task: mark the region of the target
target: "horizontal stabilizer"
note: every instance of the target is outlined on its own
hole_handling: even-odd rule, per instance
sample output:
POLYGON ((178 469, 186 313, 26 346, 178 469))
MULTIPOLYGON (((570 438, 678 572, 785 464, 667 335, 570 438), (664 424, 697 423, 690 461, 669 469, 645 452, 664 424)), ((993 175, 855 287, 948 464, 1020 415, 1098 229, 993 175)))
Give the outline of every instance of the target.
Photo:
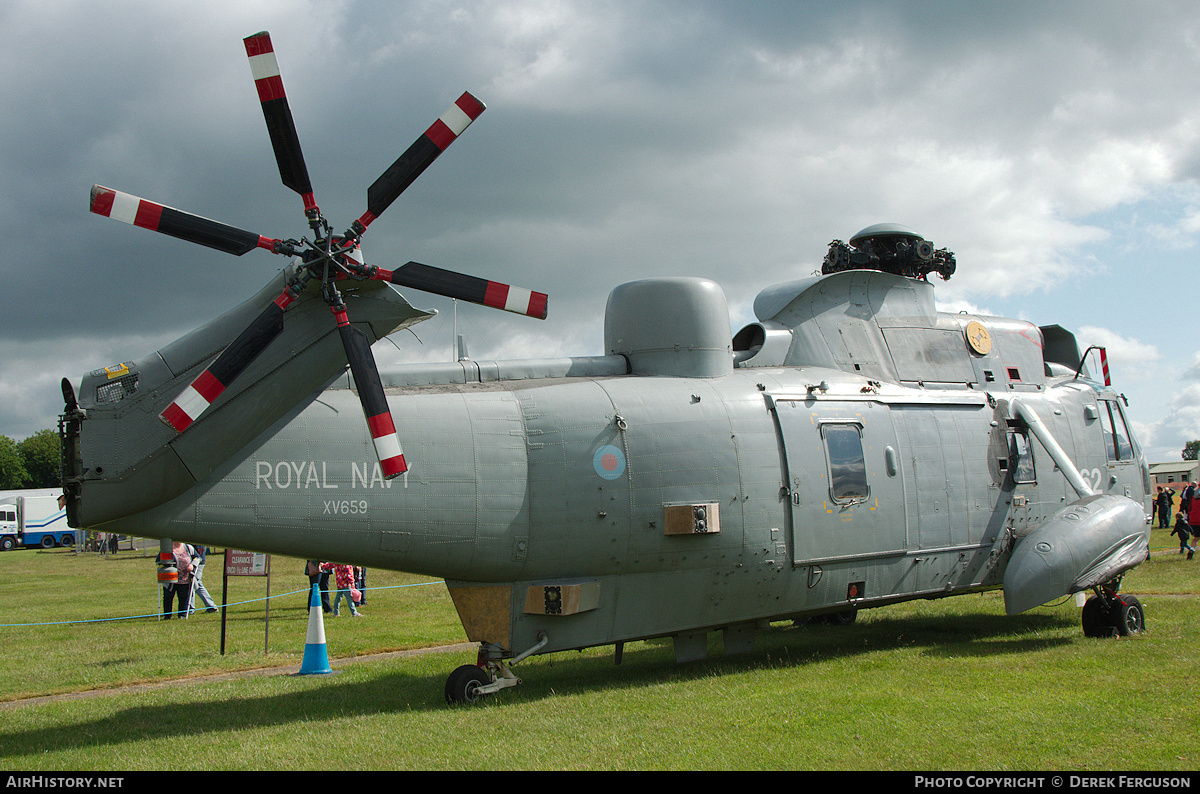
POLYGON ((1055 599, 1102 584, 1144 561, 1148 555, 1149 530, 1145 522, 1145 511, 1138 503, 1124 496, 1103 494, 1083 498, 1069 505, 1017 542, 1004 574, 1004 595, 1007 614, 1017 614, 1055 599))

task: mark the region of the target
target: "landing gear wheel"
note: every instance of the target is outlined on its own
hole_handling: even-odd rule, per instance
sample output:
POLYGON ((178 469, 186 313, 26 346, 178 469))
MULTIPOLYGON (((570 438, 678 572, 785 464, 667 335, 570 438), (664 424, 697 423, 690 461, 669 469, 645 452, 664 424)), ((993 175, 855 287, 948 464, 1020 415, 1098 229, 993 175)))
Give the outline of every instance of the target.
POLYGON ((1106 637, 1111 635, 1113 624, 1110 618, 1110 610, 1102 597, 1094 596, 1085 601, 1081 616, 1083 632, 1085 637, 1106 637))
POLYGON ((1139 600, 1133 596, 1125 596, 1118 599, 1109 614, 1112 624, 1120 636, 1127 636, 1142 633, 1145 629, 1145 621, 1143 608, 1139 600))
POLYGON ((445 687, 445 699, 448 704, 471 703, 479 702, 483 696, 478 691, 480 687, 490 683, 489 675, 477 665, 463 665, 454 670, 448 678, 445 687))
POLYGON ((858 610, 853 609, 851 610, 846 610, 830 614, 826 616, 826 620, 830 625, 839 626, 843 626, 852 624, 856 621, 858 610))

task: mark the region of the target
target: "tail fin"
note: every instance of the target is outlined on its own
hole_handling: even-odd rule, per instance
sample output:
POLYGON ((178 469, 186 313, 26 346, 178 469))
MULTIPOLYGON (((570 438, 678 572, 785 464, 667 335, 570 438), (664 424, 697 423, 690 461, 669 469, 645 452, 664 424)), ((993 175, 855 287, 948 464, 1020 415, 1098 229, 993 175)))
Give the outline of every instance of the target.
MULTIPOLYGON (((63 455, 63 481, 69 525, 76 527, 95 526, 163 504, 184 492, 232 458, 251 454, 248 444, 286 414, 308 403, 347 368, 345 353, 328 307, 313 290, 306 291, 288 310, 282 332, 195 424, 180 435, 158 419, 159 414, 282 290, 290 272, 286 270, 252 298, 158 351, 137 361, 95 370, 83 377, 77 390, 64 380, 65 413, 59 423, 63 455)), ((432 315, 414 308, 392 288, 375 280, 341 287, 352 318, 372 342, 432 315)))

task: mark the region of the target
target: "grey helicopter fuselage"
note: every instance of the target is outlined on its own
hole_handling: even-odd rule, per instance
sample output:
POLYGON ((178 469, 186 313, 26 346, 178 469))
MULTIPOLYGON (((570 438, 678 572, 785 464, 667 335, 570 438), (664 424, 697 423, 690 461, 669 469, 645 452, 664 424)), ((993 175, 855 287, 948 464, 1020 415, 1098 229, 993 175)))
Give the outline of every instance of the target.
MULTIPOLYGON (((504 362, 457 361, 381 373, 411 469, 396 480, 382 479, 350 380, 330 361, 300 376, 301 366, 269 358, 188 434, 147 439, 144 450, 117 449, 116 434, 149 416, 219 348, 220 332, 205 326, 175 359, 168 352, 89 375, 79 387, 75 426, 66 421, 68 511, 75 522, 115 531, 352 563, 444 577, 469 638, 505 657, 672 635, 680 661, 704 656, 708 631, 724 631, 726 651, 744 650, 764 621, 846 612, 906 600, 1005 588, 1011 613, 1114 579, 1145 557, 1146 532, 1140 506, 1149 475, 1116 393, 1089 378, 1070 334, 1016 320, 937 312, 930 282, 876 270, 854 269, 767 288, 754 303, 758 321, 731 338, 724 295, 715 283, 699 279, 651 279, 620 286, 608 299, 604 356, 504 362), (99 390, 135 374, 142 382, 102 404, 99 390), (1037 548, 1013 563, 1024 538, 1038 532, 1037 548)), ((372 337, 426 316, 404 305, 372 337)))

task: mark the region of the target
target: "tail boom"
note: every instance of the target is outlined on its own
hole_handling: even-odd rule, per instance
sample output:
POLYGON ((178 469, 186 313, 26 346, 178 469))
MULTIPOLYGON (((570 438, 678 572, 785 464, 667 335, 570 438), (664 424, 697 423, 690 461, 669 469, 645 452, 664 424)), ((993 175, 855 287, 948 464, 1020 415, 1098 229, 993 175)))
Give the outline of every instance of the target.
MULTIPOLYGON (((305 406, 346 369, 346 357, 336 328, 329 323, 328 308, 319 295, 307 291, 291 306, 281 331, 230 387, 206 389, 206 375, 232 340, 279 296, 288 275, 285 271, 251 299, 149 356, 116 367, 94 370, 71 389, 64 420, 64 486, 69 524, 89 528, 163 504, 189 489, 217 469, 254 452, 249 443, 284 416, 305 406), (178 406, 187 417, 185 403, 191 390, 205 409, 182 435, 169 420, 178 406)), ((388 285, 367 280, 343 293, 355 317, 355 330, 365 336, 368 345, 390 333, 432 316, 414 308, 388 285)))

